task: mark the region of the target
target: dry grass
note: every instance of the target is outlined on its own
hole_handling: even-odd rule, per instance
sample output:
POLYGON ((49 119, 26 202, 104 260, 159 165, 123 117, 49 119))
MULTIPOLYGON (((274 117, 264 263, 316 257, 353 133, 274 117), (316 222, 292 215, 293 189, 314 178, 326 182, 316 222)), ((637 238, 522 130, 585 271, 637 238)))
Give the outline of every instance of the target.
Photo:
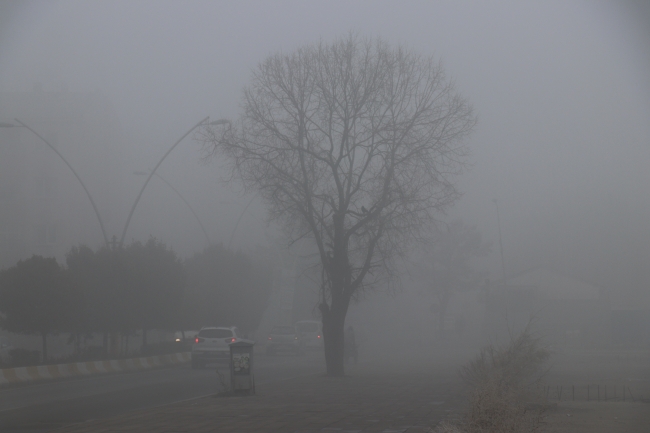
POLYGON ((542 395, 535 392, 544 372, 544 366, 549 357, 549 353, 527 327, 523 332, 504 347, 489 346, 481 350, 475 358, 460 369, 460 376, 475 389, 471 394, 469 409, 462 424, 458 425, 443 423, 436 429, 440 433, 519 433, 540 431, 541 425, 541 405, 535 405, 538 409, 531 409, 531 403, 539 403, 542 395))

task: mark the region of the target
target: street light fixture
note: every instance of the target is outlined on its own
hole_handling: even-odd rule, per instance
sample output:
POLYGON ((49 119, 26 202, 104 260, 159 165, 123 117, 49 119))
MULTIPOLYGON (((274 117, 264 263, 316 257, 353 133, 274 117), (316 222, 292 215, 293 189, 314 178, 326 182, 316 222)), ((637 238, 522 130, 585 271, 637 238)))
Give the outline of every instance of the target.
POLYGON ((186 137, 197 128, 201 126, 209 126, 230 124, 230 121, 226 119, 220 119, 212 122, 208 122, 209 116, 199 122, 191 128, 174 143, 158 162, 154 168, 150 172, 133 204, 124 227, 119 244, 120 248, 122 246, 124 241, 129 224, 138 203, 144 190, 152 177, 158 168, 175 147, 186 137))
POLYGON ((34 134, 40 139, 61 158, 77 179, 81 185, 90 201, 99 223, 106 246, 109 246, 109 241, 100 215, 97 207, 89 191, 78 174, 71 165, 57 149, 42 136, 37 132, 26 124, 18 119, 13 119, 20 125, 16 125, 12 123, 4 122, 0 122, 0 127, 7 128, 20 126, 26 128, 34 134))
MULTIPOLYGON (((209 246, 211 243, 209 236, 198 215, 189 203, 177 189, 163 177, 157 173, 155 173, 155 176, 165 183, 168 186, 172 189, 187 206, 192 213, 196 219, 202 231, 206 238, 209 246)), ((144 175, 149 175, 149 173, 142 171, 136 171, 132 174, 141 176, 144 175)))

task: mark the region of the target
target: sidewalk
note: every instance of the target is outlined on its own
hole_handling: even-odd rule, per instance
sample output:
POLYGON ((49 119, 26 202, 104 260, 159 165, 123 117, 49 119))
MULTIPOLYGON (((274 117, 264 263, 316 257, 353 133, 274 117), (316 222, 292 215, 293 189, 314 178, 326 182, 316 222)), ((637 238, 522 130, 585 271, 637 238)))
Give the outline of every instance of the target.
POLYGON ((0 386, 7 384, 53 379, 122 372, 150 369, 190 362, 190 352, 180 353, 114 360, 78 362, 74 363, 45 365, 25 367, 20 367, 0 369, 0 386))
POLYGON ((312 375, 258 385, 256 395, 243 397, 207 397, 141 411, 136 411, 112 419, 91 421, 57 430, 70 433, 95 432, 257 432, 322 433, 351 432, 415 433, 430 432, 442 419, 458 417, 463 400, 455 388, 454 373, 441 372, 430 366, 400 372, 398 367, 370 367, 360 364, 345 378, 332 378, 319 375, 312 375))

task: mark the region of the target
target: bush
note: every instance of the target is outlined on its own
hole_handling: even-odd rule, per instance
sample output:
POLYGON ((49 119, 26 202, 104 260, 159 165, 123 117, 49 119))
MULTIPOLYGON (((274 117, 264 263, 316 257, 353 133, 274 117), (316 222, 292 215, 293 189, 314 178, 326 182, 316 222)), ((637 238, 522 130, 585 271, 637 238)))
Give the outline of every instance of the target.
POLYGON ((15 367, 38 365, 41 363, 41 352, 37 350, 29 350, 21 348, 14 348, 9 351, 10 365, 15 367))
POLYGON ((550 355, 549 351, 542 346, 540 339, 532 335, 527 326, 521 334, 504 347, 495 347, 491 345, 481 349, 479 355, 460 369, 459 373, 462 379, 468 384, 475 387, 487 386, 495 380, 501 389, 515 390, 533 384, 542 378, 544 372, 543 368, 550 355))
POLYGON ((461 378, 474 389, 470 396, 469 409, 463 424, 458 426, 447 423, 442 424, 436 429, 440 433, 518 433, 538 431, 541 427, 542 405, 531 406, 531 403, 538 403, 542 395, 536 391, 545 371, 544 366, 551 354, 544 348, 539 338, 533 336, 528 327, 505 347, 488 346, 482 349, 477 356, 459 371, 461 378))

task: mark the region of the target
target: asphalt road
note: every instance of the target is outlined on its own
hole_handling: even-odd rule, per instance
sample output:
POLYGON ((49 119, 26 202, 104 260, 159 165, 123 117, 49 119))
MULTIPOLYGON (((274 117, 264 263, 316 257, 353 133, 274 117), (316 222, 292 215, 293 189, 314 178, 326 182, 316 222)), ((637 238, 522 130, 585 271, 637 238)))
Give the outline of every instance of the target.
MULTIPOLYGON (((133 410, 154 407, 216 393, 220 390, 214 366, 199 370, 192 370, 188 364, 171 368, 44 382, 0 388, 0 431, 4 433, 17 432, 33 433, 50 431, 62 426, 92 419, 99 419, 119 415, 133 410)), ((281 355, 271 357, 257 356, 255 360, 255 379, 257 384, 283 380, 293 377, 324 372, 323 353, 309 353, 303 356, 281 355)), ((227 366, 222 365, 219 369, 227 374, 227 366)))

